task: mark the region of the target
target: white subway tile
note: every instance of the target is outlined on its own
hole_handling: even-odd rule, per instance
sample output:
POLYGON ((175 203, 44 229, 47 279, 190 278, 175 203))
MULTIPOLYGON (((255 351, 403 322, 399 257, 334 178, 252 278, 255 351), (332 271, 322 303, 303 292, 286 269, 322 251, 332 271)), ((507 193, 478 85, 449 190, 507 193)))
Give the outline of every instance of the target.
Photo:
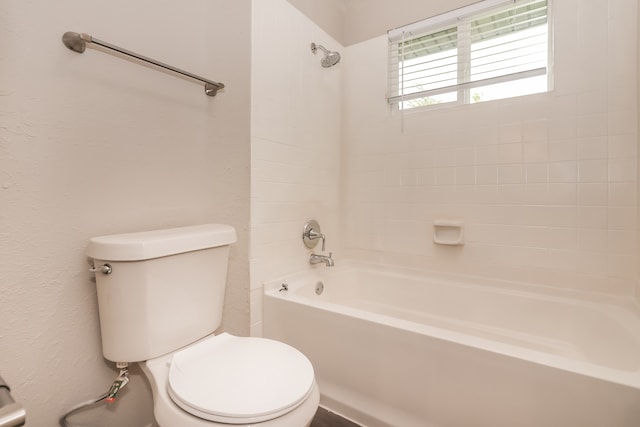
POLYGON ((544 236, 546 245, 551 249, 569 250, 576 251, 579 249, 578 244, 578 232, 576 228, 570 227, 572 228, 549 228, 544 230, 543 236, 544 236))
POLYGON ((481 146, 476 146, 476 160, 478 165, 487 165, 498 164, 499 160, 499 145, 485 145, 481 146))
POLYGON ((508 164, 504 165, 499 165, 498 170, 498 182, 501 184, 520 184, 525 182, 525 170, 524 165, 520 164, 508 164))
POLYGON ((598 254, 601 259, 605 259, 607 250, 607 229, 590 228, 588 229, 578 229, 578 244, 581 250, 587 252, 594 252, 598 254))
POLYGON ((608 166, 609 178, 609 182, 632 182, 636 181, 637 177, 636 165, 637 161, 635 158, 615 158, 609 160, 608 166))
POLYGON ((580 183, 605 183, 608 179, 608 162, 604 159, 586 159, 578 161, 578 179, 580 183))
POLYGON ((549 182, 560 183, 564 182, 568 183, 577 181, 577 165, 575 161, 567 161, 563 162, 554 162, 549 164, 549 182))
POLYGON ((577 124, 574 116, 560 113, 557 117, 564 117, 561 119, 554 119, 549 121, 548 135, 550 141, 559 141, 571 139, 575 139, 577 136, 577 124))
POLYGON ((537 120, 539 121, 528 122, 524 123, 522 128, 523 130, 523 141, 526 143, 547 142, 548 138, 548 128, 546 120, 537 120))
POLYGON ((499 149, 499 162, 502 164, 518 163, 522 163, 523 159, 523 143, 511 143, 509 144, 500 144, 499 149))
POLYGON ((623 182, 619 183, 609 183, 609 206, 637 206, 637 201, 638 197, 637 190, 637 186, 636 182, 623 182))
POLYGON ((608 141, 608 154, 610 158, 636 158, 638 150, 637 134, 619 134, 609 136, 608 141))
POLYGON ((575 94, 569 94, 567 95, 558 95, 554 96, 550 108, 550 119, 549 125, 553 124, 554 128, 557 125, 564 123, 575 129, 575 119, 573 122, 568 119, 574 118, 577 112, 577 100, 575 94))
POLYGON ((447 186, 454 185, 456 176, 455 173, 456 169, 453 167, 442 167, 434 169, 435 173, 435 185, 442 186, 447 186))
POLYGON ((527 142, 523 144, 523 153, 524 161, 528 163, 533 163, 546 162, 549 158, 549 151, 550 151, 548 142, 527 142))
MULTIPOLYGON (((598 113, 606 113, 608 105, 608 90, 598 90, 596 91, 585 91, 576 95, 577 107, 577 116, 583 116, 598 113)), ((606 115, 605 117, 605 124, 606 122, 606 115)))
POLYGON ((637 257, 632 255, 621 255, 609 254, 607 258, 608 268, 608 275, 617 278, 637 279, 637 257))
POLYGON ((636 207, 608 207, 608 228, 611 229, 624 230, 631 231, 635 233, 637 221, 637 211, 636 207))
POLYGON ((549 203, 552 205, 568 205, 572 206, 576 205, 577 201, 577 184, 571 183, 548 183, 549 193, 549 203))
POLYGON ((508 125, 506 126, 501 126, 499 130, 500 131, 499 136, 499 142, 504 144, 505 143, 512 143, 521 142, 523 137, 523 130, 521 125, 508 125))
POLYGON ((579 253, 575 251, 559 250, 552 249, 548 251, 548 267, 555 270, 566 271, 575 271, 578 261, 579 257, 579 253))
POLYGON ((544 182, 542 183, 528 182, 526 186, 525 185, 524 203, 530 205, 544 205, 549 203, 549 192, 548 183, 544 182))
POLYGON ((627 134, 635 134, 637 130, 637 124, 638 118, 636 109, 627 110, 613 111, 609 113, 608 121, 609 133, 610 135, 627 134))
POLYGON ((599 137, 592 137, 579 139, 577 147, 578 149, 578 159, 606 159, 608 154, 608 142, 606 136, 599 137))
POLYGON ((580 116, 577 121, 578 129, 578 137, 591 137, 606 136, 608 133, 608 117, 606 113, 599 113, 597 114, 592 114, 580 116))
POLYGON ((455 164, 458 166, 468 166, 475 165, 476 161, 475 154, 476 156, 475 149, 472 145, 472 147, 468 147, 460 148, 456 149, 455 154, 455 164))
POLYGON ((526 164, 526 183, 548 183, 550 178, 549 173, 549 165, 542 163, 535 163, 531 164, 526 164))
MULTIPOLYGON (((493 206, 493 204, 497 203, 498 197, 498 189, 497 185, 482 185, 479 181, 475 187, 476 199, 479 204, 487 204, 493 206)), ((497 178, 497 172, 496 174, 496 180, 497 178)))
POLYGON ((608 227, 607 206, 577 206, 577 218, 576 225, 581 228, 600 229, 604 230, 608 227))
POLYGON ((574 138, 570 140, 554 141, 549 144, 549 161, 560 161, 575 160, 577 157, 577 142, 574 138))
POLYGON ((502 184, 502 183, 498 185, 498 203, 503 204, 522 204, 524 200, 525 193, 523 184, 502 184))
POLYGON ((451 167, 456 165, 456 150, 452 148, 442 148, 437 150, 436 155, 435 162, 435 166, 439 168, 447 167, 451 167))
POLYGON ((578 185, 578 203, 581 205, 606 206, 608 202, 608 185, 605 183, 584 183, 580 182, 578 185))
POLYGON ((466 166, 462 167, 455 167, 455 181, 456 185, 472 185, 476 183, 476 179, 475 168, 474 166, 466 166))
POLYGON ((628 79, 620 79, 618 76, 614 77, 610 75, 610 81, 608 93, 608 107, 610 111, 627 110, 632 110, 636 109, 637 96, 635 91, 629 90, 628 83, 628 79))
MULTIPOLYGON (((577 272, 591 276, 606 276, 608 267, 606 256, 601 252, 595 251, 583 250, 576 253, 576 263, 575 268, 577 272)), ((599 284, 599 287, 602 287, 602 278, 599 284)))

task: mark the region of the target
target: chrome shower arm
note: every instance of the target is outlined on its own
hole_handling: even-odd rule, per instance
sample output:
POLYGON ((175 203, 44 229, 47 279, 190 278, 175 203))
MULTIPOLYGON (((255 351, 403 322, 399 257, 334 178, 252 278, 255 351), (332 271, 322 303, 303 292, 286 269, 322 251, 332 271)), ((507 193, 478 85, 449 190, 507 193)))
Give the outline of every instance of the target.
POLYGON ((325 48, 321 45, 315 43, 311 43, 311 50, 314 54, 318 48, 319 49, 323 51, 324 53, 328 55, 330 52, 329 50, 325 48))

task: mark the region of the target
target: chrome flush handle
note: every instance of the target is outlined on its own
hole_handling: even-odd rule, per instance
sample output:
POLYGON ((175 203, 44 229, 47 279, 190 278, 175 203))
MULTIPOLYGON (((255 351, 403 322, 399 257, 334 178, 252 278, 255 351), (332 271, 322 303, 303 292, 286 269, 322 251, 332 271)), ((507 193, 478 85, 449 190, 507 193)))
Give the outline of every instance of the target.
POLYGON ((111 266, 108 264, 103 264, 102 266, 98 267, 93 266, 93 267, 88 270, 92 273, 101 273, 105 275, 107 275, 111 274, 113 270, 111 266))

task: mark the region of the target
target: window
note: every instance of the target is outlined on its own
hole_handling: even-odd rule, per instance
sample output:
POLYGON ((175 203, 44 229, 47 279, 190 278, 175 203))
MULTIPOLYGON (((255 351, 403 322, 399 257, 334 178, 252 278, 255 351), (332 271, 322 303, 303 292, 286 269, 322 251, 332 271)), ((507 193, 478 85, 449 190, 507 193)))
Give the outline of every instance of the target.
POLYGON ((389 32, 389 104, 397 105, 400 110, 429 105, 447 103, 472 103, 549 91, 549 69, 550 59, 548 13, 548 0, 486 0, 479 3, 400 28, 389 32))

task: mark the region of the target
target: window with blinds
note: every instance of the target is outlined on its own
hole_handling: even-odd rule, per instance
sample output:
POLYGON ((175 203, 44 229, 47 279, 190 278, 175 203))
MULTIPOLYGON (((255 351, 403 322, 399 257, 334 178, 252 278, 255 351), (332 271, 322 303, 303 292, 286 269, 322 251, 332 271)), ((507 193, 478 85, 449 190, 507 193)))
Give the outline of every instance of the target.
POLYGON ((479 3, 400 28, 389 32, 389 103, 397 105, 400 110, 442 103, 472 103, 549 91, 550 45, 548 17, 548 0, 486 0, 479 3))

